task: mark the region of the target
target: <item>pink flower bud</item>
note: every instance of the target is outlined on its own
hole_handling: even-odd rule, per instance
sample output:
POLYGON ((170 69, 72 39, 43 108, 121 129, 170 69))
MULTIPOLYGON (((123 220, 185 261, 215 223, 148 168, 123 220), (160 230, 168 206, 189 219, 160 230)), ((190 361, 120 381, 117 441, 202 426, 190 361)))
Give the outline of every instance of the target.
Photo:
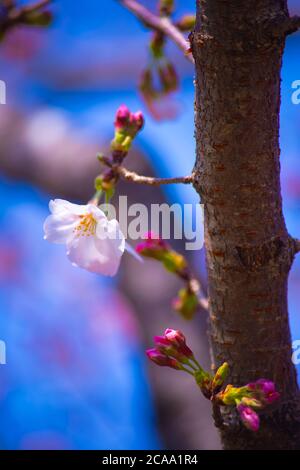
MULTIPOLYGON (((184 343, 183 347, 165 336, 155 336, 154 339, 155 344, 158 351, 165 355, 170 356, 176 359, 182 363, 186 363, 188 358, 192 357, 192 353, 190 350, 184 343)), ((175 330, 170 330, 173 331, 175 330)))
POLYGON ((193 353, 190 348, 186 345, 186 339, 182 332, 178 330, 170 329, 166 329, 165 332, 165 337, 170 343, 175 348, 183 355, 187 357, 193 357, 193 353))
POLYGON ((150 359, 160 365, 164 365, 175 368, 180 369, 184 365, 189 364, 189 360, 193 358, 193 354, 186 344, 185 336, 179 331, 171 329, 166 329, 164 336, 155 336, 154 340, 156 348, 146 351, 146 353, 150 359))
POLYGON ((137 111, 137 112, 132 114, 132 121, 135 126, 137 131, 141 130, 144 125, 144 117, 142 112, 141 111, 137 111))
POLYGON ((152 348, 154 349, 147 349, 146 354, 151 361, 160 366, 165 366, 170 367, 177 370, 181 369, 181 365, 180 364, 176 359, 169 357, 157 350, 158 349, 152 348))
POLYGON ((251 408, 240 403, 237 407, 240 417, 244 425, 250 430, 255 432, 258 431, 260 422, 259 417, 255 411, 251 408))
POLYGON ((158 255, 163 253, 167 251, 169 249, 167 244, 161 239, 157 236, 151 232, 148 232, 145 236, 145 240, 137 245, 136 248, 137 253, 148 257, 152 257, 159 260, 158 255))
POLYGON ((176 274, 181 276, 185 274, 187 266, 187 263, 184 257, 180 254, 171 249, 167 243, 158 237, 151 232, 146 233, 146 240, 136 246, 136 251, 143 256, 154 259, 161 262, 168 271, 176 274))
POLYGON ((121 105, 118 109, 116 113, 115 122, 115 128, 118 130, 123 128, 127 126, 129 122, 130 118, 130 112, 126 105, 121 105))
POLYGON ((171 342, 164 336, 154 336, 154 342, 159 346, 171 346, 171 342))
POLYGON ((183 333, 179 330, 175 330, 173 329, 169 328, 165 330, 165 337, 170 341, 171 341, 179 346, 183 345, 181 344, 186 344, 186 339, 183 333))
POLYGON ((182 363, 186 362, 186 357, 168 340, 163 336, 155 336, 154 339, 155 344, 158 351, 164 355, 169 356, 167 357, 172 357, 182 363))
POLYGON ((119 153, 121 156, 121 162, 127 154, 131 146, 133 140, 141 129, 144 123, 144 119, 143 115, 141 111, 135 113, 131 113, 129 109, 125 105, 121 105, 117 110, 114 124, 115 126, 115 134, 114 138, 111 143, 111 148, 115 153, 119 153))
POLYGON ((253 396, 259 400, 264 404, 271 404, 279 399, 280 395, 280 393, 276 391, 275 383, 271 381, 266 379, 260 379, 255 382, 247 384, 247 388, 252 392, 253 392, 253 396))
POLYGON ((266 394, 274 393, 276 390, 276 388, 274 382, 271 381, 266 379, 259 379, 256 383, 257 386, 266 394))

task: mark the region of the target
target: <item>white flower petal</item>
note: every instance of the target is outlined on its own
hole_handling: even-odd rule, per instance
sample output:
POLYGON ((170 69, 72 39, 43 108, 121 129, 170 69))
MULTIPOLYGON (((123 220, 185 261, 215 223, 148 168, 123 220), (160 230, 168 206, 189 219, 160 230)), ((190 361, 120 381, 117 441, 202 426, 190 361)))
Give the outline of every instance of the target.
POLYGON ((52 214, 56 214, 64 212, 65 213, 71 213, 71 214, 79 216, 80 215, 84 215, 88 213, 88 206, 86 205, 81 205, 70 203, 69 201, 60 199, 54 199, 56 200, 51 200, 49 203, 49 209, 52 214))
POLYGON ((51 215, 47 217, 44 223, 44 239, 45 239, 53 243, 66 243, 72 236, 77 223, 77 218, 70 214, 58 214, 54 215, 51 215))
POLYGON ((54 243, 65 243, 67 247, 67 254, 72 264, 80 267, 92 272, 111 276, 115 275, 119 267, 120 261, 125 249, 125 239, 116 219, 109 221, 103 211, 93 204, 81 205, 73 204, 68 201, 60 199, 50 201, 49 208, 52 214, 47 218, 44 224, 45 238, 54 243))
POLYGON ((103 220, 107 221, 107 218, 104 212, 98 207, 94 204, 90 204, 90 202, 86 207, 88 213, 92 214, 97 221, 99 221, 103 220))
POLYGON ((117 273, 123 252, 120 246, 120 241, 118 241, 117 247, 111 239, 99 240, 93 236, 80 236, 74 238, 68 242, 67 247, 68 249, 67 254, 71 262, 82 268, 92 272, 109 276, 113 276, 117 273))

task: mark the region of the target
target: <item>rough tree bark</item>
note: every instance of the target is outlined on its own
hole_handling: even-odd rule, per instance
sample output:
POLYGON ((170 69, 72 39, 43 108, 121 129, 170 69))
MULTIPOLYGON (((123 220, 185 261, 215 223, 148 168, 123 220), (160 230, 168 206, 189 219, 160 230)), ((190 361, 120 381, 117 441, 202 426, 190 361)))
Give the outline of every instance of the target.
POLYGON ((262 377, 274 380, 281 393, 281 401, 261 416, 262 422, 259 433, 253 433, 243 428, 234 411, 224 415, 224 425, 219 432, 225 449, 300 449, 300 427, 299 396, 295 370, 291 360, 291 342, 287 306, 287 278, 296 250, 294 241, 288 234, 283 216, 280 186, 279 137, 280 76, 288 15, 286 2, 281 0, 197 0, 197 26, 191 37, 192 48, 196 66, 196 130, 197 152, 195 187, 205 208, 205 237, 210 303, 210 325, 212 357, 216 367, 226 360, 231 366, 230 382, 238 386, 262 377))

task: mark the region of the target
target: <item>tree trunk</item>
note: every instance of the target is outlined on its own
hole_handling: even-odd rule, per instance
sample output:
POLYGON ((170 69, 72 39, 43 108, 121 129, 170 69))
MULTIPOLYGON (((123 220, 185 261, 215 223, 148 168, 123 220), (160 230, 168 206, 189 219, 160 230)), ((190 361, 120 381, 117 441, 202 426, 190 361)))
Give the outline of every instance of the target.
POLYGON ((280 402, 261 413, 261 429, 255 434, 243 427, 234 409, 223 410, 224 424, 219 432, 225 449, 300 449, 300 418, 298 389, 295 369, 291 360, 291 342, 287 306, 287 278, 296 251, 294 241, 287 232, 283 215, 280 189, 279 136, 280 75, 285 36, 281 27, 288 18, 286 2, 282 0, 197 0, 197 18, 195 32, 190 36, 196 65, 196 137, 197 143, 196 180, 195 187, 205 208, 205 236, 210 304, 210 326, 212 355, 215 367, 227 360, 231 370, 229 381, 235 385, 243 385, 255 379, 266 378, 273 380, 281 394, 280 402))

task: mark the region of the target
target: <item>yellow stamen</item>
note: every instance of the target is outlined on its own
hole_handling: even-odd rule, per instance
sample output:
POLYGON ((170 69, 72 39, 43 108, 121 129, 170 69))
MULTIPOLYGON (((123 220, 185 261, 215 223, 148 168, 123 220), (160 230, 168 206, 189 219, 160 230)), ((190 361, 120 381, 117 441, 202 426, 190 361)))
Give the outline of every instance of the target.
POLYGON ((96 231, 96 224, 97 224, 96 220, 92 214, 88 214, 84 215, 80 215, 80 221, 73 230, 75 231, 77 236, 91 236, 95 235, 96 231))

